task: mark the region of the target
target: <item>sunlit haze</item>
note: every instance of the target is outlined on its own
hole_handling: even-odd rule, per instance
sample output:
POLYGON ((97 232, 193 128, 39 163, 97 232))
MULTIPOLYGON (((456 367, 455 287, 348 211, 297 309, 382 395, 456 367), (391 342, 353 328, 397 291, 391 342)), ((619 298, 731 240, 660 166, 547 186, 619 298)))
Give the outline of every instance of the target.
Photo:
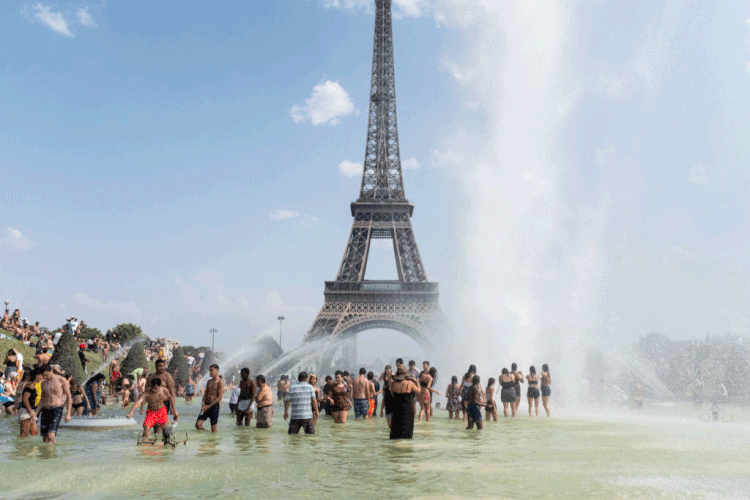
MULTIPOLYGON (((455 334, 429 353, 399 332, 367 332, 359 338, 359 360, 390 362, 397 356, 431 356, 455 373, 466 364, 564 364, 569 347, 626 343, 654 331, 676 340, 714 334, 750 335, 750 195, 750 3, 737 1, 569 2, 519 2, 439 0, 394 0, 394 36, 399 134, 406 195, 415 205, 412 223, 429 281, 440 282, 440 302, 455 334)), ((278 331, 277 316, 283 315, 283 349, 299 346, 323 302, 323 282, 335 279, 351 225, 349 203, 358 196, 365 145, 372 51, 373 7, 365 0, 296 0, 261 2, 154 2, 38 3, 10 0, 0 4, 0 215, 0 294, 30 319, 54 329, 72 314, 103 331, 121 322, 137 322, 150 337, 171 337, 187 344, 210 345, 210 328, 217 328, 217 350, 234 350, 259 334, 278 331)), ((369 279, 395 279, 391 247, 375 245, 366 271, 369 279)))

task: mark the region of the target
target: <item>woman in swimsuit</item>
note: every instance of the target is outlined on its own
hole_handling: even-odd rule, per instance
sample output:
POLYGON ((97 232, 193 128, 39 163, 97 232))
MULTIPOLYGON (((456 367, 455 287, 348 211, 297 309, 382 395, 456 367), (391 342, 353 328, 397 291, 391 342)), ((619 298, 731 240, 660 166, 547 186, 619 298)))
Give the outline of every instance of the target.
POLYGON ((486 414, 485 419, 489 421, 491 415, 495 421, 499 420, 498 419, 496 402, 494 398, 495 388, 494 386, 495 382, 495 378, 489 378, 485 393, 486 401, 486 414))
POLYGON ((462 405, 463 417, 462 421, 467 421, 467 416, 466 411, 468 404, 468 396, 469 390, 473 384, 473 378, 476 373, 476 366, 472 364, 467 372, 464 376, 462 380, 462 386, 461 399, 462 405))
POLYGON ((524 378, 522 372, 518 370, 517 363, 513 362, 511 366, 511 374, 515 377, 515 381, 516 400, 514 403, 514 412, 516 415, 520 404, 521 394, 521 389, 520 384, 523 383, 524 378))
POLYGON ((462 408, 461 399, 461 387, 458 383, 458 377, 454 375, 451 380, 451 382, 446 389, 446 397, 447 401, 446 408, 449 413, 449 419, 453 419, 455 414, 457 420, 459 418, 459 414, 462 408))
MULTIPOLYGON (((429 369, 429 373, 432 378, 432 382, 431 387, 433 387, 436 385, 438 376, 437 371, 437 369, 433 366, 429 369)), ((434 416, 433 415, 433 407, 431 404, 429 407, 430 413, 430 417, 434 416)), ((438 392, 433 390, 432 392, 437 393, 435 394, 441 395, 438 392)))
POLYGON ((21 393, 23 397, 19 398, 20 404, 20 409, 18 412, 18 416, 20 424, 20 437, 24 438, 30 435, 34 436, 38 435, 38 431, 36 423, 37 417, 36 411, 37 407, 37 393, 36 384, 40 382, 43 376, 34 369, 25 373, 22 377, 23 388, 21 393))
MULTIPOLYGON (((310 374, 308 383, 313 387, 315 394, 319 412, 323 411, 323 400, 321 395, 321 391, 319 387, 317 387, 317 383, 318 379, 316 374, 310 374)), ((314 424, 317 423, 318 416, 319 414, 314 415, 314 424)))
POLYGON ((548 401, 551 394, 551 379, 547 363, 542 365, 541 382, 541 386, 542 402, 548 417, 550 416, 550 412, 548 404, 548 401))
POLYGON ((526 377, 529 386, 527 391, 527 395, 529 408, 529 416, 533 416, 532 409, 535 407, 537 417, 539 414, 539 404, 540 392, 538 387, 539 377, 534 366, 529 366, 529 373, 526 377))
POLYGON ((192 378, 189 377, 184 392, 184 397, 186 402, 191 402, 194 396, 196 391, 195 392, 196 387, 195 382, 193 382, 192 378))
POLYGON ((508 418, 508 411, 510 406, 512 417, 516 417, 516 412, 514 404, 516 397, 515 385, 516 383, 515 376, 509 372, 507 368, 503 368, 499 379, 501 386, 501 390, 500 394, 504 409, 504 417, 508 418))
MULTIPOLYGON (((379 381, 382 385, 383 396, 383 400, 381 404, 380 413, 380 417, 384 417, 384 412, 388 415, 392 414, 387 411, 387 405, 389 404, 391 395, 387 385, 391 382, 393 375, 391 365, 386 365, 384 371, 380 376, 379 381)), ((389 416, 388 421, 390 427, 390 418, 389 416)))
POLYGON ((330 396, 326 399, 331 403, 334 423, 346 423, 347 418, 350 405, 350 389, 344 384, 344 380, 341 372, 340 371, 335 374, 335 382, 330 392, 330 396))
POLYGON ((429 407, 431 406, 431 397, 430 393, 431 389, 432 379, 428 372, 421 372, 419 379, 420 392, 418 396, 418 401, 420 406, 420 410, 418 420, 420 423, 422 420, 422 416, 425 415, 426 421, 429 421, 430 415, 429 407))
POLYGON ((82 416, 85 407, 88 407, 89 405, 88 399, 85 393, 81 387, 75 379, 70 379, 70 388, 72 400, 72 408, 76 416, 82 416))

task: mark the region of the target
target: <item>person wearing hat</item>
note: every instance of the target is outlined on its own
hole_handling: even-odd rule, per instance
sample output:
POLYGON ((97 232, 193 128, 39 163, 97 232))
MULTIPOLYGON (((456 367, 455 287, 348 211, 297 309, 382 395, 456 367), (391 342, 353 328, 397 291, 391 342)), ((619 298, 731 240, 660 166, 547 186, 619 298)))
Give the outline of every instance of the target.
POLYGON ((413 378, 409 375, 405 366, 399 365, 396 373, 389 385, 389 390, 391 394, 391 407, 392 413, 390 433, 390 439, 411 439, 413 435, 415 412, 415 404, 416 396, 420 391, 419 387, 413 378))

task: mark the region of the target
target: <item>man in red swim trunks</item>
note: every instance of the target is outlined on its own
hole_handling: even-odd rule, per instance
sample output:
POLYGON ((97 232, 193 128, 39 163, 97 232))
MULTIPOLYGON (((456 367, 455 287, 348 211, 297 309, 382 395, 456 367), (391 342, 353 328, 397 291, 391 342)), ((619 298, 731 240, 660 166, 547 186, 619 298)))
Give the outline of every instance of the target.
POLYGON ((147 402, 147 407, 146 416, 143 425, 143 438, 148 439, 150 430, 153 426, 154 431, 157 435, 161 434, 162 430, 168 423, 168 413, 165 403, 169 402, 174 410, 173 414, 176 420, 178 416, 171 393, 166 387, 161 385, 161 378, 155 377, 150 380, 148 389, 142 394, 128 414, 128 418, 132 418, 136 408, 140 408, 140 414, 143 414, 143 404, 147 402))

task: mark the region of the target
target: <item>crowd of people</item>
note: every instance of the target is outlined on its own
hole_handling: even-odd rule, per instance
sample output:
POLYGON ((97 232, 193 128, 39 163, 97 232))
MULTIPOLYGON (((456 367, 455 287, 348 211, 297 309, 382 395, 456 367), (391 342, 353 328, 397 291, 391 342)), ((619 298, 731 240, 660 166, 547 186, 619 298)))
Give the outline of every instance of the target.
MULTIPOLYGON (((81 383, 49 363, 50 354, 46 345, 35 355, 36 366, 25 365, 22 354, 13 348, 5 355, 6 371, 0 383, 0 402, 9 414, 18 416, 21 438, 42 433, 45 441, 55 442, 58 425, 63 417, 67 420, 74 416, 96 415, 109 396, 125 408, 133 404, 127 416, 131 419, 136 411, 145 412, 143 437, 148 439, 152 428, 156 435, 169 431, 169 415, 177 419, 176 397, 181 396, 187 402, 200 393, 202 405, 194 427, 200 431, 208 419, 212 432, 216 432, 223 396, 229 391, 229 408, 238 426, 249 426, 254 418, 259 429, 272 428, 274 421, 274 394, 263 374, 251 377, 249 368, 242 368, 238 385, 224 380, 216 363, 210 366, 205 387, 198 392, 205 355, 185 355, 189 376, 186 384, 179 384, 166 369, 166 360, 157 356, 154 373, 148 373, 148 367, 140 367, 124 375, 117 357, 111 361, 106 374, 97 373, 81 383)), ((288 432, 313 434, 320 415, 330 416, 335 424, 345 424, 352 408, 355 420, 385 417, 392 439, 412 438, 415 422, 433 418, 433 398, 442 394, 435 388, 438 377, 437 369, 424 360, 421 372, 412 359, 406 365, 400 357, 394 367, 387 365, 379 376, 361 367, 357 375, 339 370, 319 383, 317 375, 300 372, 294 385, 285 374, 276 383, 277 399, 284 407, 284 420, 289 420, 288 432)), ((465 422, 468 429, 483 429, 483 420, 498 420, 498 396, 506 417, 517 417, 522 394, 521 384, 528 384, 527 395, 529 416, 538 416, 540 398, 548 417, 551 379, 548 366, 544 364, 539 374, 533 365, 526 376, 513 362, 510 369, 503 368, 497 379, 490 377, 484 386, 473 364, 461 378, 454 375, 445 390, 448 418, 465 422)), ((109 350, 111 339, 105 339, 104 350, 109 350)), ((87 346, 81 343, 79 355, 87 346)))
MULTIPOLYGON (((301 430, 314 435, 316 424, 321 414, 330 416, 335 424, 345 424, 353 407, 355 420, 378 417, 378 405, 390 429, 390 439, 412 439, 415 421, 429 421, 433 415, 432 394, 441 394, 432 387, 437 379, 437 369, 424 360, 421 372, 412 359, 407 366, 400 357, 396 362, 395 373, 388 364, 379 377, 362 367, 356 377, 345 371, 336 371, 334 376, 326 376, 323 385, 319 388, 317 375, 301 371, 297 377, 297 383, 292 384, 288 376, 282 375, 276 384, 278 401, 284 405, 284 420, 289 420, 288 432, 295 435, 301 430)), ((210 421, 211 431, 216 433, 224 391, 230 391, 229 408, 239 426, 248 426, 254 417, 258 428, 272 428, 274 418, 274 402, 272 390, 263 375, 251 376, 248 367, 240 371, 241 379, 236 389, 226 383, 214 363, 208 372, 210 377, 202 394, 201 407, 195 425, 196 430, 203 430, 205 421, 210 421)), ((498 421, 495 381, 492 377, 483 387, 475 366, 471 365, 460 383, 455 375, 446 389, 448 418, 465 421, 468 429, 483 429, 482 409, 486 410, 484 419, 498 421)), ((503 368, 498 378, 500 386, 499 396, 504 408, 504 417, 516 417, 521 399, 521 384, 528 383, 527 397, 529 416, 538 416, 540 397, 547 415, 550 415, 551 378, 548 365, 543 365, 540 374, 533 365, 525 377, 514 362, 510 370, 503 368)), ((168 373, 162 375, 158 372, 149 378, 147 390, 136 402, 129 416, 144 405, 148 407, 144 423, 144 438, 148 438, 151 427, 158 433, 168 425, 168 414, 171 408, 176 419, 174 379, 168 373)))
POLYGON ((31 325, 26 318, 21 318, 21 314, 19 309, 15 309, 12 314, 6 308, 2 320, 0 320, 0 328, 10 332, 14 338, 28 343, 33 335, 39 336, 40 332, 39 323, 38 321, 31 325))

